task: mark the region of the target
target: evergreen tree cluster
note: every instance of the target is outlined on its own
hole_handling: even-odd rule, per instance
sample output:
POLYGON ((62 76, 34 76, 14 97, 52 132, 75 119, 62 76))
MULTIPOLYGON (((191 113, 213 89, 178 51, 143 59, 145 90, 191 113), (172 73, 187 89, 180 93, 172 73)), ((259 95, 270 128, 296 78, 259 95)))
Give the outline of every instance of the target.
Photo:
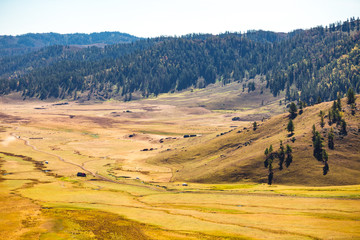
MULTIPOLYGON (((328 154, 324 148, 323 141, 324 139, 318 131, 317 132, 314 124, 312 127, 312 131, 313 137, 312 135, 313 147, 313 154, 316 159, 324 163, 323 171, 323 175, 327 174, 329 170, 328 159, 328 154)), ((329 126, 333 123, 340 127, 339 133, 343 135, 347 135, 347 124, 344 118, 343 119, 341 99, 338 96, 338 99, 334 101, 328 115, 329 119, 329 126)), ((334 141, 334 136, 335 136, 333 128, 331 127, 327 135, 328 145, 327 143, 328 148, 332 150, 335 148, 334 141)), ((347 103, 353 106, 355 103, 355 96, 352 89, 349 89, 347 96, 347 103)), ((324 111, 320 111, 320 126, 323 128, 325 124, 323 119, 324 115, 324 111)))
POLYGON ((278 163, 280 172, 282 169, 283 171, 283 164, 285 160, 285 166, 288 168, 292 162, 293 161, 292 150, 291 146, 287 144, 285 149, 282 142, 280 139, 280 146, 278 151, 274 152, 271 144, 269 148, 266 148, 264 153, 266 157, 265 161, 264 162, 264 167, 269 169, 268 170, 268 184, 271 185, 273 181, 274 172, 273 171, 273 163, 275 159, 279 159, 279 163, 278 163))
MULTIPOLYGON (((353 18, 342 23, 331 24, 327 27, 318 27, 307 30, 299 30, 286 34, 258 31, 250 31, 246 33, 227 33, 219 35, 193 34, 180 37, 163 37, 139 40, 131 43, 109 45, 103 48, 92 47, 82 48, 71 46, 50 46, 25 55, 0 58, 0 94, 7 94, 13 91, 22 92, 24 97, 37 97, 43 99, 51 97, 60 98, 70 98, 82 94, 103 99, 121 96, 128 100, 133 92, 141 92, 144 97, 161 93, 182 90, 192 86, 201 88, 220 80, 224 84, 234 81, 242 81, 260 75, 266 80, 267 86, 275 96, 286 89, 286 98, 291 101, 298 100, 310 104, 325 100, 333 100, 340 94, 345 94, 350 87, 356 92, 360 92, 360 33, 359 29, 360 21, 353 18)), ((255 82, 248 82, 248 91, 255 91, 255 82)))
POLYGON ((331 123, 336 123, 337 126, 340 126, 340 133, 344 135, 348 134, 347 133, 347 129, 346 131, 347 124, 345 120, 344 118, 343 120, 343 114, 342 112, 341 101, 339 97, 338 100, 333 102, 332 108, 329 111, 328 117, 329 119, 329 125, 333 124, 331 123))
POLYGON ((328 156, 327 152, 323 147, 323 139, 320 133, 315 129, 315 125, 313 125, 313 138, 312 136, 313 142, 313 149, 314 147, 313 153, 314 157, 319 161, 323 162, 324 166, 323 167, 323 175, 325 175, 328 173, 329 169, 328 160, 328 156))

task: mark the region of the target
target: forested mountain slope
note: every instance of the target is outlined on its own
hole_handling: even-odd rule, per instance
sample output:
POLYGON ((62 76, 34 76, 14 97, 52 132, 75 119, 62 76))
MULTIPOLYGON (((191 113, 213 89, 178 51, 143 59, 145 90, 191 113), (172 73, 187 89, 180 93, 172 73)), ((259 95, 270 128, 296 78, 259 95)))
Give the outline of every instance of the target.
POLYGON ((336 99, 338 95, 343 95, 351 86, 356 92, 360 91, 359 57, 360 21, 353 19, 341 23, 331 24, 326 27, 317 27, 307 30, 298 30, 287 34, 258 31, 251 31, 247 33, 227 33, 219 35, 189 35, 181 37, 166 37, 142 40, 129 44, 108 45, 103 49, 95 48, 77 49, 59 46, 47 48, 24 56, 4 58, 0 61, 1 70, 0 93, 7 94, 13 91, 22 92, 24 98, 33 97, 44 99, 52 97, 76 99, 80 97, 105 99, 112 98, 131 100, 133 92, 141 93, 145 97, 161 93, 182 90, 192 86, 201 88, 220 80, 225 84, 232 81, 246 81, 260 74, 267 82, 267 86, 275 96, 285 90, 288 101, 300 99, 310 104, 320 101, 336 99))

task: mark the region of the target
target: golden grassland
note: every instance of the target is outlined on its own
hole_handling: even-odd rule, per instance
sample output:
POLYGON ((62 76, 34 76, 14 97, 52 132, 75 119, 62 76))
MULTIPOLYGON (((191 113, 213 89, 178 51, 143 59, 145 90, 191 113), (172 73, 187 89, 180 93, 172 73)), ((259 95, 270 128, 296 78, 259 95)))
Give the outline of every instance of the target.
MULTIPOLYGON (((228 131, 223 135, 210 135, 198 140, 190 146, 159 154, 150 158, 149 162, 165 165, 176 169, 173 173, 172 181, 211 182, 216 183, 246 181, 267 183, 267 170, 263 163, 265 159, 264 150, 271 145, 277 151, 280 140, 292 147, 294 159, 290 166, 279 171, 277 161, 274 165, 275 170, 274 179, 276 184, 307 185, 315 185, 319 186, 360 184, 360 131, 360 111, 356 110, 354 117, 344 98, 342 102, 343 110, 342 114, 347 123, 348 134, 345 136, 338 134, 340 127, 335 124, 329 125, 326 118, 324 128, 320 128, 320 111, 327 113, 333 103, 325 103, 305 108, 303 114, 299 115, 294 119, 295 133, 292 137, 286 129, 289 119, 288 113, 277 115, 268 120, 258 122, 259 128, 254 131, 250 123, 244 128, 237 128, 232 131, 228 131), (318 161, 313 157, 312 136, 312 127, 313 123, 322 135, 324 140, 323 144, 329 155, 330 173, 324 176, 322 171, 323 163, 318 161), (327 134, 333 127, 335 131, 335 150, 327 149, 327 134), (295 136, 295 141, 290 140, 295 136)), ((360 105, 359 98, 356 105, 360 105)))
MULTIPOLYGON (((360 239, 360 218, 359 139, 354 129, 358 130, 359 112, 352 116, 344 101, 344 116, 348 123, 349 134, 341 139, 336 139, 334 151, 328 151, 330 170, 327 176, 322 175, 321 164, 312 157, 311 140, 311 125, 315 123, 320 130, 318 112, 330 108, 331 102, 308 108, 294 120, 296 141, 291 143, 283 126, 287 123, 287 114, 279 115, 260 123, 259 129, 252 131, 249 121, 232 122, 231 118, 235 116, 259 118, 259 112, 265 116, 283 112, 283 108, 275 100, 264 106, 252 105, 238 105, 233 109, 216 108, 222 111, 213 111, 191 104, 206 96, 202 91, 211 92, 212 88, 172 95, 164 95, 157 99, 127 103, 112 101, 87 105, 73 102, 62 105, 55 105, 50 102, 2 102, 0 112, 0 239, 360 239), (266 170, 263 166, 263 152, 271 143, 276 150, 280 139, 293 146, 294 160, 288 169, 275 172, 274 185, 269 186, 263 183, 266 178, 266 170), (76 177, 76 172, 85 172, 87 177, 76 177), (182 138, 184 134, 196 134, 198 137, 182 138), (249 146, 242 145, 251 140, 249 146)), ((234 94, 229 87, 218 92, 213 92, 213 96, 234 94)))

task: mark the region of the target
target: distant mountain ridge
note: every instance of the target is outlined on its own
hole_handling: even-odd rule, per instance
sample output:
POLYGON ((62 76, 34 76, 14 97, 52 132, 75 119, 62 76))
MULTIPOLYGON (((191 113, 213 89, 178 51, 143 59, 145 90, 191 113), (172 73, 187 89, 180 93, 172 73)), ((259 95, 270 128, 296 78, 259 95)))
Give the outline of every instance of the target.
POLYGON ((50 33, 30 33, 22 35, 14 36, 10 36, 6 35, 0 36, 0 56, 11 56, 23 54, 38 50, 44 47, 56 45, 77 45, 81 46, 92 45, 105 45, 123 43, 130 43, 139 40, 140 38, 126 33, 116 32, 103 32, 87 34, 83 33, 61 34, 52 32, 50 33))

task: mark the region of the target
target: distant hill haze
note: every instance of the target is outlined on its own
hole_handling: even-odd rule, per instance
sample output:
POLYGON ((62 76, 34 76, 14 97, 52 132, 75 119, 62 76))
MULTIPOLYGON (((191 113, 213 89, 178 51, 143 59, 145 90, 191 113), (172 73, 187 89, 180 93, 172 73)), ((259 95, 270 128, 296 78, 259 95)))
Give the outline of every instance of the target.
POLYGON ((81 33, 68 34, 50 33, 30 33, 22 35, 14 36, 9 36, 5 35, 0 37, 0 56, 11 56, 23 54, 34 51, 44 47, 56 45, 73 45, 84 46, 93 45, 102 46, 111 44, 126 43, 130 43, 139 39, 138 37, 133 36, 129 34, 118 32, 102 32, 98 33, 93 33, 89 34, 81 33))

